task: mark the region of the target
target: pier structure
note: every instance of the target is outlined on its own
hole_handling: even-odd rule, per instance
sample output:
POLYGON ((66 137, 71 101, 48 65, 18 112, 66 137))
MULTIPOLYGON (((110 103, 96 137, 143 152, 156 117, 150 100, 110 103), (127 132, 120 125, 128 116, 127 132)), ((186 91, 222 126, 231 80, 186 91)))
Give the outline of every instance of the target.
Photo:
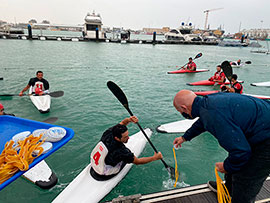
MULTIPOLYGON (((31 35, 23 34, 14 34, 0 33, 0 39, 29 40, 36 40, 47 41, 45 40, 52 41, 71 41, 78 42, 85 41, 100 42, 115 43, 119 43, 123 44, 123 40, 119 39, 97 38, 89 38, 81 36, 82 37, 74 36, 53 35, 34 35, 33 33, 31 37, 31 35)), ((125 40, 125 44, 185 44, 189 45, 193 44, 198 45, 218 45, 218 42, 214 42, 194 41, 189 41, 169 40, 156 40, 156 35, 153 35, 153 39, 149 40, 137 39, 136 40, 130 39, 125 40)))
MULTIPOLYGON (((218 202, 217 198, 217 194, 213 192, 208 188, 207 184, 200 184, 202 185, 197 185, 178 189, 174 189, 155 193, 142 195, 138 194, 125 197, 121 196, 112 200, 111 203, 133 203, 137 202, 146 203, 198 203, 216 203, 218 202)), ((264 183, 264 184, 256 198, 256 203, 263 203, 270 202, 270 177, 268 177, 264 183)))

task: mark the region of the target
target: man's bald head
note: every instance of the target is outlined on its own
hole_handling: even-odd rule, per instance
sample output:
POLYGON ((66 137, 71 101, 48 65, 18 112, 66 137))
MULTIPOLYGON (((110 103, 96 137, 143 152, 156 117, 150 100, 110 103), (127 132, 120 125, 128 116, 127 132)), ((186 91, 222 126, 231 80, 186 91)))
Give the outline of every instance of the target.
POLYGON ((176 110, 180 112, 181 113, 185 112, 191 116, 192 105, 195 98, 196 98, 196 94, 193 92, 189 90, 182 90, 178 92, 174 98, 173 105, 175 106, 176 110))

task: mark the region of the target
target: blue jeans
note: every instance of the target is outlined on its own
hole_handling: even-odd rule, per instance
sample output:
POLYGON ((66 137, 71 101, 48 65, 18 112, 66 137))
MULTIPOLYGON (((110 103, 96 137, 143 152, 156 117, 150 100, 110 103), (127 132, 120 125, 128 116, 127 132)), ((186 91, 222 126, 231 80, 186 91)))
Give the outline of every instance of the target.
POLYGON ((252 148, 252 153, 251 157, 249 161, 242 170, 236 173, 232 174, 225 174, 226 187, 227 187, 232 197, 232 203, 250 203, 254 202, 257 195, 260 191, 261 187, 262 187, 265 180, 270 173, 270 139, 265 141, 252 148))

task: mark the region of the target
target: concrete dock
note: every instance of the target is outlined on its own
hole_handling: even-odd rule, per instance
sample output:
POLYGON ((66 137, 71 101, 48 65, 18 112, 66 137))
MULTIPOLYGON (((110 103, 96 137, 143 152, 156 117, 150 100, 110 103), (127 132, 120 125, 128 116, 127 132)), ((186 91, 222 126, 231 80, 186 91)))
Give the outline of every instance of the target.
MULTIPOLYGON (((116 203, 133 203, 137 202, 148 203, 152 203, 156 202, 161 203, 211 203, 217 203, 217 195, 208 188, 207 184, 202 184, 200 185, 192 186, 179 189, 176 189, 159 192, 150 194, 142 195, 141 194, 133 195, 125 197, 119 197, 112 200, 111 202, 116 203)), ((260 192, 257 196, 256 201, 256 203, 263 203, 270 202, 270 177, 268 177, 263 186, 260 192)))

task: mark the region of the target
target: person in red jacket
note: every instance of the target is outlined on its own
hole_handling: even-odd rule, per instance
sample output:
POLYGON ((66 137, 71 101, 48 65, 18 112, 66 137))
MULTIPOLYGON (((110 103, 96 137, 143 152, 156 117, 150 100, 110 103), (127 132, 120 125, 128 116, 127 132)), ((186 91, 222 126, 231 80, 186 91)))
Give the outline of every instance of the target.
POLYGON ((0 117, 1 115, 5 115, 16 116, 13 114, 9 114, 4 112, 4 107, 0 102, 0 117))
POLYGON ((190 56, 189 61, 186 67, 187 68, 183 68, 186 69, 193 71, 196 71, 196 65, 193 61, 191 57, 190 56))
POLYGON ((238 93, 242 94, 243 90, 243 86, 237 81, 237 77, 238 78, 236 74, 233 74, 232 76, 231 83, 232 85, 230 89, 229 87, 227 88, 229 92, 238 93))
POLYGON ((223 71, 222 70, 220 65, 218 65, 216 69, 218 71, 216 72, 215 73, 213 77, 212 75, 212 77, 208 79, 210 81, 222 83, 224 83, 226 79, 226 77, 223 71))

